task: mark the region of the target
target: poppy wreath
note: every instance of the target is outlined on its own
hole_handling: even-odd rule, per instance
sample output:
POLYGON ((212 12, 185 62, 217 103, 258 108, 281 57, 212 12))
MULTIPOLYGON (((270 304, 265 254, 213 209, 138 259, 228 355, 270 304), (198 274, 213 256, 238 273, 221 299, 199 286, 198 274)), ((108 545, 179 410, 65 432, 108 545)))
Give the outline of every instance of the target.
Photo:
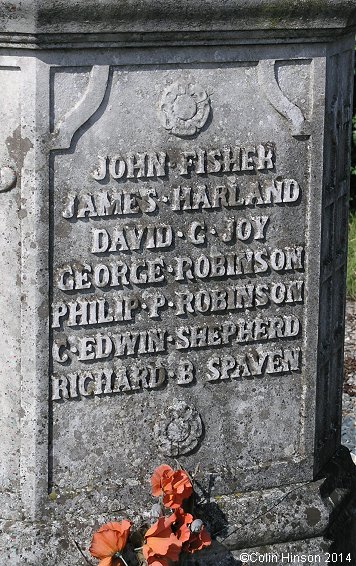
POLYGON ((158 498, 158 502, 153 505, 150 514, 152 525, 143 525, 133 533, 131 521, 125 520, 118 522, 110 522, 101 526, 94 534, 89 549, 91 556, 99 560, 98 566, 171 566, 175 564, 181 564, 184 558, 207 547, 211 544, 211 538, 201 519, 194 517, 193 513, 186 512, 187 507, 192 508, 193 492, 192 480, 184 469, 173 470, 169 465, 162 465, 154 470, 151 479, 152 495, 158 498))

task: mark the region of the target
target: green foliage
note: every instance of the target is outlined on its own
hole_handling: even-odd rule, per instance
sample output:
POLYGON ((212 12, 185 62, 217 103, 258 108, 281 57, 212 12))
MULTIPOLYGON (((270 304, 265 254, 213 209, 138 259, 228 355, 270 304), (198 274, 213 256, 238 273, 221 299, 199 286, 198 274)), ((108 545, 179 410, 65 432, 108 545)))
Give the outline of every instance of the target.
POLYGON ((349 223, 349 243, 348 254, 347 277, 347 291, 348 297, 355 300, 356 298, 356 213, 351 213, 349 223))
MULTIPOLYGON (((356 176, 356 112, 353 116, 352 121, 352 155, 351 174, 352 176, 356 176)), ((353 180, 352 178, 351 183, 353 180)))

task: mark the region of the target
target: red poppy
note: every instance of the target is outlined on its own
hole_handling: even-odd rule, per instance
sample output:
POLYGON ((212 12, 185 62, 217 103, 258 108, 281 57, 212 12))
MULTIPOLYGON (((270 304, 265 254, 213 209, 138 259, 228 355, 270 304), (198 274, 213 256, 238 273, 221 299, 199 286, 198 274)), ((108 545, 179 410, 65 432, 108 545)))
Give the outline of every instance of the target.
POLYGON ((148 530, 145 534, 145 543, 142 550, 144 558, 145 558, 149 566, 168 566, 170 560, 174 562, 178 560, 182 544, 175 535, 172 530, 172 525, 175 520, 175 516, 171 515, 170 517, 160 517, 148 530))
POLYGON ((164 557, 149 553, 146 557, 146 560, 147 566, 169 566, 170 564, 169 560, 164 557))
POLYGON ((131 524, 128 520, 124 520, 119 523, 117 522, 111 522, 102 526, 94 533, 89 550, 90 554, 94 557, 100 559, 99 566, 122 566, 123 564, 119 555, 126 545, 130 530, 131 524))
POLYGON ((162 501, 164 506, 173 509, 179 508, 184 500, 189 498, 193 490, 191 482, 187 474, 184 470, 174 470, 165 464, 156 468, 151 478, 152 492, 153 496, 158 496, 163 495, 162 501))
POLYGON ((172 473, 173 471, 171 467, 167 465, 161 465, 155 469, 151 477, 152 495, 158 497, 163 493, 162 488, 162 479, 165 473, 172 473))
POLYGON ((211 538, 204 526, 199 532, 195 533, 192 532, 190 537, 188 541, 183 544, 182 551, 188 553, 194 553, 207 547, 211 545, 211 538))
POLYGON ((177 537, 182 544, 189 540, 192 534, 189 526, 193 521, 193 517, 190 513, 185 513, 182 508, 177 508, 173 514, 175 518, 174 527, 174 531, 177 537))

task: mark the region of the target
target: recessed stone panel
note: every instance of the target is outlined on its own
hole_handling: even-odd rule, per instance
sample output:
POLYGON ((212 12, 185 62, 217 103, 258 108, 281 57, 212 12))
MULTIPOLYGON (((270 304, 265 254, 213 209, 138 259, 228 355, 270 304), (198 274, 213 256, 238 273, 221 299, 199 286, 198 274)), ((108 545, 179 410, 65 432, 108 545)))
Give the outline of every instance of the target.
MULTIPOLYGON (((76 489, 111 475, 116 468, 127 478, 144 477, 147 469, 168 457, 177 459, 192 469, 199 463, 206 473, 215 472, 221 490, 275 483, 277 476, 311 477, 305 449, 305 392, 313 390, 314 382, 308 382, 308 348, 304 340, 307 324, 308 268, 318 244, 309 237, 310 161, 310 120, 295 103, 302 95, 305 108, 313 106, 313 65, 310 59, 276 65, 275 60, 179 68, 111 67, 105 94, 91 121, 83 125, 72 149, 52 153, 52 317, 53 483, 61 489, 70 482, 76 489), (288 99, 273 73, 288 73, 290 91, 296 83, 295 100, 288 99), (301 94, 297 75, 301 67, 308 87, 301 94)), ((71 109, 66 120, 70 128, 71 109)))

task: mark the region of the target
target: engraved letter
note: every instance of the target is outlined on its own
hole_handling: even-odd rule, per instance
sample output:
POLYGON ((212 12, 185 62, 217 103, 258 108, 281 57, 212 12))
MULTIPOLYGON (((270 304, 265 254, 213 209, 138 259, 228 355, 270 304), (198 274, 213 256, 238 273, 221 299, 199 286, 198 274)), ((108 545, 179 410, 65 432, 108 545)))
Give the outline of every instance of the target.
POLYGON ((98 156, 99 163, 98 167, 91 172, 91 174, 94 179, 98 181, 105 179, 107 171, 107 157, 104 157, 98 156))
POLYGON ((53 310, 53 317, 52 328, 58 328, 61 326, 62 320, 67 315, 68 311, 67 305, 63 302, 62 303, 58 303, 54 305, 53 310))
POLYGON ((71 267, 68 267, 63 270, 59 277, 58 283, 57 284, 59 289, 63 291, 72 290, 74 289, 73 271, 71 267))
POLYGON ((137 178, 145 177, 145 175, 146 153, 139 153, 135 155, 131 154, 127 156, 127 178, 134 178, 135 174, 134 173, 137 168, 137 178))
POLYGON ((159 318, 160 316, 159 311, 164 307, 166 303, 166 299, 164 295, 162 293, 158 293, 154 294, 145 292, 143 296, 144 296, 145 300, 147 297, 147 302, 149 307, 149 311, 148 311, 150 319, 151 318, 159 318))
POLYGON ((92 253, 103 253, 107 251, 110 244, 109 236, 106 230, 104 229, 92 229, 92 250, 91 248, 92 253))
POLYGON ((63 217, 67 219, 71 218, 74 216, 76 195, 72 193, 68 193, 67 198, 62 214, 63 217))
POLYGON ((183 385, 190 384, 194 379, 194 368, 193 364, 189 360, 185 360, 180 363, 178 367, 177 376, 178 376, 177 383, 179 385, 183 385))
POLYGON ((120 178, 124 175, 126 168, 126 164, 124 160, 119 155, 115 155, 117 156, 112 157, 110 161, 109 168, 110 174, 112 178, 116 179, 120 178))
POLYGON ((252 220, 254 220, 256 225, 255 228, 255 232, 254 239, 257 240, 262 240, 267 236, 264 232, 269 218, 268 216, 255 216, 257 217, 252 217, 252 220))
POLYGON ((155 173, 157 177, 161 177, 165 176, 166 172, 166 153, 162 152, 156 153, 148 153, 147 173, 147 177, 154 177, 155 173))
POLYGON ((58 344, 54 341, 52 349, 53 360, 59 363, 64 363, 69 359, 68 355, 65 351, 67 346, 67 342, 66 344, 58 344))
POLYGON ((52 376, 52 400, 69 399, 68 381, 66 377, 60 377, 52 376))
POLYGON ((284 182, 283 202, 295 202, 298 200, 300 193, 300 188, 296 180, 290 179, 286 179, 284 182))
POLYGON ((82 337, 84 338, 79 338, 78 342, 79 344, 79 350, 78 359, 81 361, 85 361, 95 359, 95 353, 94 349, 95 339, 90 337, 82 337))
POLYGON ((205 224, 200 222, 199 222, 194 221, 190 226, 187 234, 188 238, 192 244, 196 245, 200 245, 205 243, 205 224))
POLYGON ((257 148, 257 155, 258 159, 257 164, 257 169, 260 170, 269 169, 273 169, 274 165, 272 160, 273 156, 273 152, 269 149, 266 156, 266 149, 263 145, 259 145, 257 148))
POLYGON ((193 166, 193 159, 196 159, 196 152, 194 151, 183 151, 181 157, 180 170, 180 174, 183 175, 187 175, 190 170, 193 166))

